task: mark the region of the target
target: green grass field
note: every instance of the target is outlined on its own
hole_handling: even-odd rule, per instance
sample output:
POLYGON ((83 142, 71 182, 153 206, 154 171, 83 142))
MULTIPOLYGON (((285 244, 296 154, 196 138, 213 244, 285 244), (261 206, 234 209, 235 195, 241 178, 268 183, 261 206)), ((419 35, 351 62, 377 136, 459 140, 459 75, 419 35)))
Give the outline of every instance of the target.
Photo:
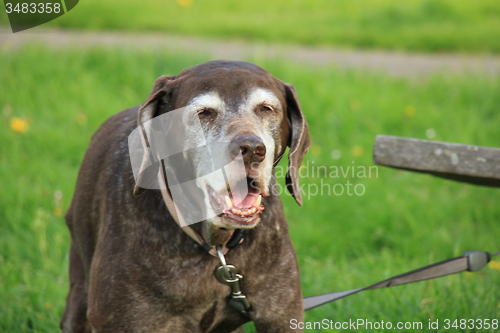
MULTIPOLYGON (((186 67, 208 59, 156 51, 118 50, 51 51, 38 46, 30 46, 18 51, 0 52, 0 184, 0 332, 56 332, 63 308, 68 287, 67 271, 69 235, 62 216, 70 202, 80 163, 92 134, 105 119, 124 108, 142 103, 148 95, 154 79, 162 74, 174 74, 186 67)), ((366 178, 353 177, 339 178, 311 175, 302 179, 306 189, 304 207, 299 208, 288 195, 283 195, 292 237, 299 258, 304 296, 360 287, 421 266, 460 255, 467 250, 499 251, 500 219, 499 190, 472 186, 407 172, 379 167, 378 177, 366 178), (344 184, 348 181, 365 186, 365 195, 311 195, 315 184, 344 184)), ((310 127, 313 145, 305 162, 312 166, 372 166, 371 153, 375 135, 384 134, 425 138, 427 129, 434 129, 438 140, 498 147, 500 140, 498 107, 500 103, 500 79, 473 77, 434 77, 412 81, 355 71, 343 72, 333 68, 315 69, 260 59, 259 63, 276 76, 295 85, 310 127)), ((335 321, 363 319, 388 322, 421 321, 427 327, 428 320, 439 320, 443 333, 443 319, 500 319, 500 258, 494 263, 475 274, 467 273, 395 288, 366 292, 308 312, 305 320, 320 321, 324 318, 335 321)))
MULTIPOLYGON (((337 45, 364 48, 378 48, 420 51, 500 52, 500 2, 496 0, 459 1, 449 0, 408 0, 404 1, 388 0, 346 0, 319 1, 291 0, 268 1, 264 0, 244 1, 221 0, 215 3, 207 0, 146 0, 142 1, 124 0, 83 0, 69 13, 45 26, 76 29, 146 31, 159 31, 171 33, 245 39, 257 41, 319 45, 337 45)), ((7 24, 7 15, 0 13, 0 23, 7 24)))

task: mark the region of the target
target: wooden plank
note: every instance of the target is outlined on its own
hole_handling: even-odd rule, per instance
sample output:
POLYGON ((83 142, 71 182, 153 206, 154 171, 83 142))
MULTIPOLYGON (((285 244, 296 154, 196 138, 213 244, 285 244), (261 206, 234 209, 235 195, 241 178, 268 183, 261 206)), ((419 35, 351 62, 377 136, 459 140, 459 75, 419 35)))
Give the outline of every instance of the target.
POLYGON ((375 140, 374 147, 374 163, 400 169, 426 173, 445 178, 478 185, 500 187, 500 149, 452 143, 423 140, 392 136, 378 135, 375 140))

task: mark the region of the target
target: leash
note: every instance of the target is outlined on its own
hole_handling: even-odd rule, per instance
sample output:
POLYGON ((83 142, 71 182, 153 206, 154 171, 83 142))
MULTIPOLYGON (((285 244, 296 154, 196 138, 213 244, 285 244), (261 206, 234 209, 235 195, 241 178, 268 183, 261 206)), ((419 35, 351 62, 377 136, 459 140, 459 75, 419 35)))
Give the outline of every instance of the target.
MULTIPOLYGON (((450 259, 433 264, 402 274, 390 278, 365 287, 303 298, 304 312, 312 309, 358 293, 362 291, 397 286, 441 277, 466 271, 473 272, 481 269, 490 261, 492 257, 500 255, 500 251, 491 254, 483 251, 466 251, 463 256, 450 259)), ((161 186, 161 192, 165 203, 174 220, 185 233, 203 248, 211 255, 219 258, 221 264, 216 271, 216 276, 219 282, 228 285, 231 289, 231 293, 228 299, 229 305, 246 316, 251 319, 251 305, 246 297, 241 291, 240 280, 244 277, 237 272, 236 266, 226 264, 224 256, 230 248, 237 247, 242 241, 245 235, 243 230, 237 230, 230 240, 225 244, 213 247, 206 243, 202 237, 184 222, 182 215, 177 214, 176 206, 168 190, 166 183, 166 175, 163 162, 162 160, 162 172, 159 172, 159 178, 161 186)))
POLYGON ((482 251, 466 251, 463 256, 450 259, 430 265, 399 275, 390 278, 371 285, 366 287, 314 296, 304 298, 304 311, 306 311, 357 293, 362 291, 402 285, 425 280, 432 279, 465 271, 473 272, 481 269, 495 256, 500 255, 500 251, 492 254, 482 251))
MULTIPOLYGON (((492 257, 500 255, 500 251, 491 254, 483 251, 466 251, 463 256, 450 259, 433 264, 402 274, 390 278, 365 287, 303 298, 304 311, 306 311, 327 304, 362 291, 397 286, 441 277, 466 271, 473 272, 481 269, 490 261, 492 257)), ((175 203, 172 198, 168 190, 166 179, 165 167, 162 160, 162 166, 161 171, 158 176, 161 185, 161 192, 165 203, 174 220, 184 232, 211 255, 219 258, 221 264, 216 271, 216 276, 219 282, 228 285, 231 289, 231 293, 228 299, 229 305, 251 319, 250 311, 251 305, 246 297, 241 291, 240 280, 244 277, 237 272, 236 266, 226 264, 225 256, 229 249, 237 247, 244 240, 245 231, 241 230, 237 230, 230 240, 224 244, 216 246, 211 246, 195 231, 184 222, 182 215, 178 215, 175 203)))
MULTIPOLYGON (((450 259, 433 264, 402 274, 390 278, 365 287, 303 298, 304 310, 305 311, 327 304, 362 291, 397 286, 441 277, 466 271, 473 272, 481 269, 490 261, 492 257, 500 255, 500 251, 491 254, 483 251, 466 251, 463 256, 450 259)), ((161 192, 165 203, 174 220, 185 233, 203 248, 211 255, 219 258, 221 264, 216 271, 216 276, 219 282, 228 285, 231 289, 231 294, 229 297, 229 305, 241 313, 250 318, 250 312, 251 306, 248 300, 241 290, 240 281, 243 277, 237 271, 235 266, 227 264, 224 256, 230 248, 234 248, 240 244, 244 237, 244 232, 238 229, 226 244, 215 246, 210 246, 201 236, 185 223, 181 215, 177 213, 176 206, 168 190, 166 183, 166 175, 163 162, 162 160, 162 167, 158 177, 161 185, 161 192)))
POLYGON ((220 282, 227 285, 231 287, 231 294, 229 297, 229 305, 251 319, 251 315, 250 312, 251 306, 248 300, 241 290, 240 283, 239 283, 243 276, 239 274, 236 269, 233 265, 227 265, 224 256, 219 246, 217 250, 221 264, 216 271, 216 275, 219 281, 220 282))

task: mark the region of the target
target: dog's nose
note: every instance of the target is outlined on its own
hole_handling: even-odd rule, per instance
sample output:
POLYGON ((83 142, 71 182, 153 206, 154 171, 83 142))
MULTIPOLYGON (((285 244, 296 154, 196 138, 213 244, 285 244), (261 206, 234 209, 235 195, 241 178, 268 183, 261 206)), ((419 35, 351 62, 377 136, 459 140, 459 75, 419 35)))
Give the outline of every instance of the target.
POLYGON ((245 165, 248 165, 255 162, 260 163, 265 159, 266 148, 262 140, 258 137, 254 135, 248 136, 239 136, 232 140, 230 147, 230 154, 233 159, 237 157, 241 151, 245 165))

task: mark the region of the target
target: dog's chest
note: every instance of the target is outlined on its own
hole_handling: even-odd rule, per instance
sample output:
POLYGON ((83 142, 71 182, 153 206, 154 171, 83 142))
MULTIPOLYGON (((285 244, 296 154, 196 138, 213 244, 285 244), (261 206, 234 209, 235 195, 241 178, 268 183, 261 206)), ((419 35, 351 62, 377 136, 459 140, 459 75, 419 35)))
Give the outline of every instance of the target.
POLYGON ((216 278, 214 272, 219 264, 212 264, 200 267, 193 266, 191 267, 178 267, 178 272, 174 273, 175 269, 171 271, 173 274, 167 279, 159 283, 164 294, 162 298, 166 309, 165 316, 166 320, 166 332, 173 332, 178 324, 184 327, 192 325, 196 325, 198 330, 202 332, 210 332, 213 328, 221 325, 225 322, 231 323, 244 322, 238 312, 229 306, 228 299, 231 293, 231 288, 227 285, 220 283, 216 278))

